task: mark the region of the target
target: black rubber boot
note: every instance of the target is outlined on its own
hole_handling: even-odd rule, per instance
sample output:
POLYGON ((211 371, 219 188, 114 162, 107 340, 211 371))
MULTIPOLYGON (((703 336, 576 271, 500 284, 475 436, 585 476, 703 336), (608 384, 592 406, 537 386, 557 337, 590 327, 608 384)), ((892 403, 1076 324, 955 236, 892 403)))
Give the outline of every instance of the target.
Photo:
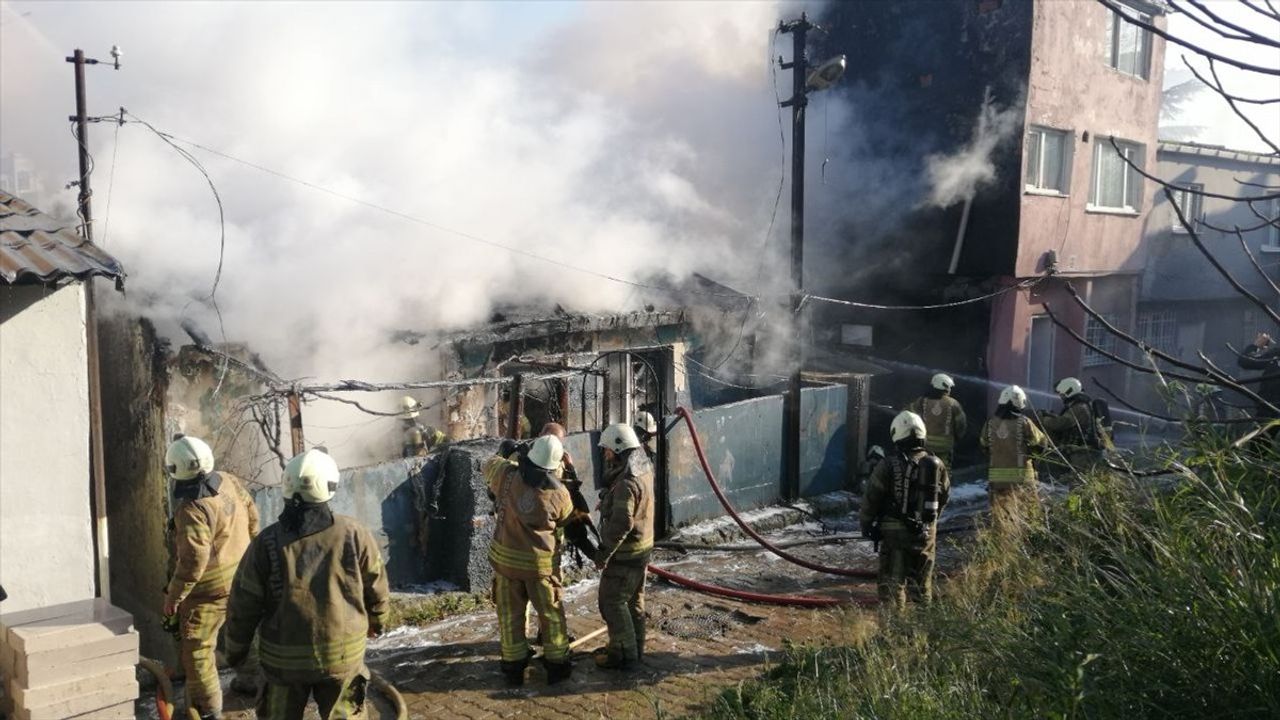
POLYGON ((517 661, 500 661, 501 671, 508 687, 521 687, 524 683, 524 672, 528 663, 528 658, 517 661))
POLYGON ((546 673, 548 685, 554 685, 563 681, 567 680, 571 677, 573 668, 572 662, 568 660, 561 662, 553 662, 544 658, 543 663, 546 673))

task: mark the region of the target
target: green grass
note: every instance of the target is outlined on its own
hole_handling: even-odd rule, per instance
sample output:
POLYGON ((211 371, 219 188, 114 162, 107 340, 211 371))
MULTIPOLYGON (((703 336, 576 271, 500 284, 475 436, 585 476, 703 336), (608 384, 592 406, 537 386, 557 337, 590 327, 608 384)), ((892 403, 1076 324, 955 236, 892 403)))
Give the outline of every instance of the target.
POLYGON ((418 627, 428 625, 452 616, 465 614, 484 609, 491 608, 492 604, 487 594, 482 594, 463 592, 443 592, 426 595, 414 596, 396 596, 392 598, 388 621, 388 629, 403 626, 418 627))
POLYGON ((1223 439, 1201 438, 1182 457, 1195 471, 1161 482, 1111 477, 1092 477, 1014 538, 979 533, 962 572, 947 583, 933 606, 882 616, 879 630, 844 647, 794 647, 765 676, 724 691, 701 716, 705 719, 950 718, 1280 718, 1280 459, 1272 450, 1248 453, 1232 450, 1223 439))

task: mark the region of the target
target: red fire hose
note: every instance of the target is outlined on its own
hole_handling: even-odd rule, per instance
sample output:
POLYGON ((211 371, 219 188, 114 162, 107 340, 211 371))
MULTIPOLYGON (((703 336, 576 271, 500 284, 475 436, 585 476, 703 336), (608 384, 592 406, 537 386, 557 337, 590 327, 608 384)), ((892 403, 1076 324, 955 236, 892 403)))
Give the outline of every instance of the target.
POLYGON ((771 544, 744 521, 730 503, 714 476, 706 457, 691 416, 684 407, 676 407, 676 415, 684 420, 688 427, 695 451, 701 466, 713 491, 726 511, 745 533, 766 549, 781 558, 795 564, 817 572, 848 577, 875 579, 878 572, 871 570, 834 568, 820 565, 791 554, 771 544))

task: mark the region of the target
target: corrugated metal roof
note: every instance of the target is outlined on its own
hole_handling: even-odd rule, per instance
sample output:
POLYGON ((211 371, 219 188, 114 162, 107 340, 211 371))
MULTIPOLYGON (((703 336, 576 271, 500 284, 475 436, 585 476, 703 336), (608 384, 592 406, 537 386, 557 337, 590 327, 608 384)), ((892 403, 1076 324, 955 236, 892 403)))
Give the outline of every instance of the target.
POLYGON ((0 281, 8 284, 53 282, 70 278, 83 280, 95 275, 122 281, 125 274, 119 262, 100 248, 81 237, 71 225, 39 211, 17 196, 0 188, 0 281))
POLYGON ((1159 153, 1167 153, 1218 158, 1246 163, 1265 165, 1280 165, 1280 156, 1233 149, 1218 145, 1210 145, 1197 142, 1161 140, 1158 146, 1159 153))

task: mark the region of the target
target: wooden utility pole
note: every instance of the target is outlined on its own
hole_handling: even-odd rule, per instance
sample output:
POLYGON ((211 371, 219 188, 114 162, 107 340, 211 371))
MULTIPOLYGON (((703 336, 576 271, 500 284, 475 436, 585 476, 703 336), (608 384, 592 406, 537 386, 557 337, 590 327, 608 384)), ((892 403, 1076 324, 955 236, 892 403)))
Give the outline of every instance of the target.
POLYGON ((807 60, 806 55, 807 31, 813 27, 803 12, 799 20, 780 24, 779 32, 792 34, 793 40, 792 62, 780 64, 783 69, 790 69, 793 74, 793 96, 781 105, 792 108, 791 230, 791 269, 792 285, 789 307, 793 330, 788 387, 784 400, 784 453, 786 464, 782 494, 788 500, 798 499, 800 491, 801 403, 803 352, 802 322, 800 314, 803 302, 803 237, 805 126, 807 60))
MULTIPOLYGON (((105 476, 105 456, 102 423, 101 387, 98 334, 93 279, 91 275, 84 280, 88 396, 90 423, 90 447, 92 506, 94 521, 98 595, 110 604, 110 563, 105 476)), ((87 127, 88 122, 86 88, 84 69, 86 64, 99 64, 97 60, 86 58, 82 50, 78 49, 66 61, 74 64, 76 114, 68 119, 75 122, 80 176, 78 182, 78 213, 81 219, 81 235, 89 242, 93 242, 90 175, 90 162, 88 150, 87 127)))

